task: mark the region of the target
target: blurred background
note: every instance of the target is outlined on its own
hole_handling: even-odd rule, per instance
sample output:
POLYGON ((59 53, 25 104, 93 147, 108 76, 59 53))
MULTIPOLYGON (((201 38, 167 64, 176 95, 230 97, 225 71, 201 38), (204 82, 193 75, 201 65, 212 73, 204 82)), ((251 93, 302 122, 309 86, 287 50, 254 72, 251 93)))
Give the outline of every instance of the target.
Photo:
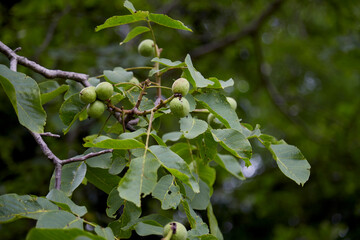
MULTIPOLYGON (((179 0, 132 0, 135 8, 168 15, 185 23, 193 32, 180 31, 154 26, 159 46, 163 48, 162 57, 183 61, 187 53, 191 55, 195 67, 206 77, 216 77, 223 80, 234 79, 236 86, 227 93, 238 102, 237 114, 248 124, 260 124, 263 132, 274 136, 300 148, 311 165, 310 180, 302 187, 283 175, 270 155, 254 141, 253 167, 243 169, 247 180, 239 181, 224 172, 218 172, 212 201, 217 218, 225 239, 292 239, 301 240, 324 239, 360 239, 360 138, 360 1, 348 0, 255 0, 251 1, 179 0)), ((54 0, 14 0, 0 2, 0 40, 13 49, 21 47, 19 54, 35 61, 48 68, 86 73, 92 76, 101 75, 103 70, 110 70, 118 66, 125 67, 146 65, 150 62, 137 54, 137 45, 141 40, 151 36, 145 34, 124 45, 118 46, 129 31, 129 26, 111 28, 95 33, 93 29, 111 16, 128 14, 121 0, 108 1, 90 0, 76 1, 54 0)), ((53 166, 42 154, 32 137, 24 127, 20 126, 10 102, 0 87, 0 160, 0 194, 15 192, 21 194, 46 195, 53 166)), ((72 127, 71 132, 60 139, 44 139, 61 159, 84 152, 81 142, 83 137, 98 130, 102 124, 96 121, 88 120, 72 127)), ((89 184, 79 188, 74 194, 74 201, 89 208, 88 220, 105 224, 110 220, 105 216, 106 195, 89 184)), ((19 220, 13 223, 0 225, 0 239, 23 239, 36 222, 29 220, 19 220)), ((61 134, 64 126, 58 116, 60 101, 52 101, 44 106, 48 114, 47 131, 61 134)), ((17 71, 22 71, 40 82, 46 79, 23 67, 19 66, 17 71)), ((178 130, 178 123, 169 121, 164 128, 178 130)), ((174 72, 164 77, 169 79, 169 85, 180 73, 174 72)), ((140 80, 145 80, 146 72, 134 72, 140 80)), ((0 64, 9 65, 8 59, 0 54, 0 64)), ((145 211, 150 211, 157 203, 150 200, 145 211)))

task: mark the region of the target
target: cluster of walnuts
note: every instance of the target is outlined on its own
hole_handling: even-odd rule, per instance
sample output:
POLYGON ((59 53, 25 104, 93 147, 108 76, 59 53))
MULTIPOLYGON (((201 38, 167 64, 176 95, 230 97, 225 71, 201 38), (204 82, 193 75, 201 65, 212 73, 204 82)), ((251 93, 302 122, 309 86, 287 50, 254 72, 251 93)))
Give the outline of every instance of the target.
MULTIPOLYGON (((88 104, 87 111, 88 116, 92 118, 98 118, 102 115, 106 108, 105 101, 109 100, 115 90, 112 84, 108 82, 100 82, 96 87, 92 86, 84 88, 80 93, 80 98, 82 102, 88 104)), ((172 90, 174 97, 171 101, 169 105, 170 110, 173 115, 180 118, 187 116, 190 111, 190 106, 188 100, 184 97, 188 94, 190 85, 187 79, 182 77, 176 80, 175 80, 172 86, 172 90)), ((139 54, 146 57, 153 56, 156 50, 153 40, 149 39, 145 39, 139 44, 138 49, 139 54)), ((208 123, 216 126, 221 128, 222 124, 211 112, 208 116, 208 123)), ((232 98, 227 96, 227 100, 231 106, 235 111, 237 105, 236 101, 232 98)), ((135 84, 139 84, 139 82, 135 77, 129 81, 135 84)))
POLYGON ((112 95, 114 91, 113 85, 107 82, 100 82, 96 87, 92 86, 87 87, 81 90, 80 95, 80 100, 83 102, 88 104, 87 111, 88 116, 94 118, 98 118, 102 115, 106 108, 106 106, 103 101, 105 101, 109 99, 112 95))

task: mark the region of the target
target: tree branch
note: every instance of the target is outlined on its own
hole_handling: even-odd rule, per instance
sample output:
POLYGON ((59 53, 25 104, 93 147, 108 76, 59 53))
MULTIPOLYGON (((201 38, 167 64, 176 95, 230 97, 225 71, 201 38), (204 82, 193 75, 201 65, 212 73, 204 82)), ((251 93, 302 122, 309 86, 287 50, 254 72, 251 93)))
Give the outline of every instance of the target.
POLYGON ((10 59, 10 68, 15 60, 17 63, 27 67, 38 73, 39 73, 47 78, 58 78, 69 79, 77 81, 81 83, 85 86, 90 86, 90 84, 87 80, 89 76, 86 74, 71 72, 59 70, 51 70, 44 67, 40 65, 35 62, 30 60, 25 57, 20 56, 16 54, 16 52, 11 49, 6 45, 0 41, 0 51, 10 59))
POLYGON ((30 131, 30 132, 40 147, 45 156, 53 162, 55 166, 55 189, 60 189, 61 185, 61 172, 62 166, 61 161, 49 148, 42 138, 40 134, 30 131))
POLYGON ((87 159, 101 155, 106 153, 110 153, 114 150, 112 149, 107 149, 97 152, 93 152, 80 157, 75 157, 67 159, 61 161, 62 166, 63 165, 74 162, 83 161, 87 160, 87 159))
POLYGON ((270 3, 266 9, 260 14, 258 18, 255 19, 246 26, 239 32, 235 34, 230 35, 218 41, 214 41, 194 49, 190 54, 193 58, 197 58, 208 53, 215 51, 220 50, 237 41, 247 36, 253 35, 259 31, 262 26, 270 16, 276 12, 285 1, 286 0, 275 0, 274 2, 270 3))
POLYGON ((52 132, 46 132, 44 133, 40 133, 41 136, 47 136, 56 138, 60 138, 60 135, 51 133, 52 132))

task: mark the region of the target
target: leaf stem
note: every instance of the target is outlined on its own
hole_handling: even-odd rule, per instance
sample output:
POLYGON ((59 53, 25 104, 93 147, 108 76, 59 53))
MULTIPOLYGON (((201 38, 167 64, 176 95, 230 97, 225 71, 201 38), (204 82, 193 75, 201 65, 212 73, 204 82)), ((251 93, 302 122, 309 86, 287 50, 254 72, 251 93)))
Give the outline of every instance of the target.
POLYGON ((173 230, 171 228, 167 235, 163 238, 160 240, 170 240, 173 234, 173 230))
POLYGON ((141 69, 153 69, 153 67, 143 66, 138 66, 140 67, 135 67, 125 68, 126 71, 136 70, 141 69))
MULTIPOLYGON (((148 26, 150 30, 154 43, 155 51, 155 56, 158 58, 160 58, 160 55, 161 51, 158 47, 153 29, 152 30, 151 24, 149 20, 147 20, 148 26)), ((158 71, 157 73, 155 75, 156 79, 156 83, 159 85, 161 85, 161 76, 158 71)), ((157 88, 157 99, 161 99, 161 88, 157 88)), ((159 70, 159 63, 157 62, 156 61, 154 65, 155 71, 157 71, 159 70)))

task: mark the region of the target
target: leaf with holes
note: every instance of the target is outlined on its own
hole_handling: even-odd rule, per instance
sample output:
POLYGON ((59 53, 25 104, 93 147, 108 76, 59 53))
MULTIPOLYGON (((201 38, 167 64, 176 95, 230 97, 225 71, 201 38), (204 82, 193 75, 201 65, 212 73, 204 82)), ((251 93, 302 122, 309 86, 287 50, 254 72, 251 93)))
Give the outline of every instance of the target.
POLYGON ((160 179, 152 193, 152 196, 160 200, 162 209, 166 210, 171 208, 176 209, 176 208, 180 202, 181 198, 181 195, 179 186, 175 185, 173 176, 169 175, 165 175, 160 179))

